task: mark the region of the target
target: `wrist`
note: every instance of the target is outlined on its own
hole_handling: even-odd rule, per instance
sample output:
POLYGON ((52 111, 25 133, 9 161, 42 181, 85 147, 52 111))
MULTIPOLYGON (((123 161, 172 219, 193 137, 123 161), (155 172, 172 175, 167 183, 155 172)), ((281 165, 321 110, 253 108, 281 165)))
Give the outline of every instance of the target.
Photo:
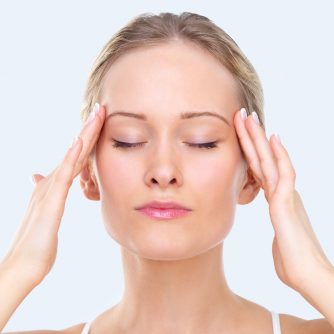
POLYGON ((311 274, 304 280, 303 284, 299 287, 298 291, 303 297, 309 301, 313 301, 317 299, 321 296, 325 297, 328 290, 333 286, 334 282, 334 266, 329 262, 324 264, 314 267, 311 274))
POLYGON ((0 307, 0 334, 4 327, 10 318, 17 308, 29 293, 33 290, 36 285, 33 281, 27 279, 17 267, 7 261, 3 261, 5 262, 0 262, 0 294, 1 298, 0 307))
POLYGON ((32 290, 35 287, 42 281, 30 276, 29 272, 21 266, 8 260, 5 260, 0 263, 0 277, 8 282, 10 282, 13 287, 28 291, 32 290))
POLYGON ((321 283, 332 279, 334 272, 334 267, 329 260, 325 257, 318 258, 308 259, 307 263, 303 267, 303 275, 300 274, 296 290, 301 294, 310 293, 312 290, 321 288, 321 283))

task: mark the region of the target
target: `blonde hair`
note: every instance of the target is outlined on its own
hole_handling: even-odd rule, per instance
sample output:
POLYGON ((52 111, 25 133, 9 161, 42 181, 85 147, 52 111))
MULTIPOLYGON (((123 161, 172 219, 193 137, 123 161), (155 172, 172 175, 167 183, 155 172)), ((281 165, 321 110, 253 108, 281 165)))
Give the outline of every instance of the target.
POLYGON ((127 24, 123 27, 107 42, 94 62, 93 67, 89 75, 84 95, 84 99, 81 110, 81 117, 83 122, 87 119, 95 102, 98 102, 103 82, 104 77, 113 62, 128 51, 138 48, 157 45, 179 39, 196 44, 208 51, 224 65, 234 77, 240 89, 240 94, 242 106, 246 108, 247 114, 251 114, 252 110, 256 112, 259 118, 261 126, 265 129, 264 121, 263 102, 263 90, 258 76, 254 68, 250 62, 242 52, 237 44, 228 34, 209 19, 204 16, 189 12, 184 12, 179 15, 167 12, 157 15, 150 13, 144 13, 135 17, 127 24))

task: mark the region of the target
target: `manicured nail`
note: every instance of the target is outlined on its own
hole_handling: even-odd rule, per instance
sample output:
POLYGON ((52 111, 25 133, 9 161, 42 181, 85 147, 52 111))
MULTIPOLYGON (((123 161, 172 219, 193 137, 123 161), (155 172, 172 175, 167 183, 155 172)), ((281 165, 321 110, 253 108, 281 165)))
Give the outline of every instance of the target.
POLYGON ((275 135, 275 137, 280 144, 281 142, 281 141, 280 137, 278 133, 273 134, 275 135))
POLYGON ((35 180, 32 174, 29 178, 30 182, 35 186, 36 184, 35 180))
POLYGON ((75 136, 71 144, 70 148, 73 148, 76 144, 78 141, 78 136, 75 136))
POLYGON ((241 117, 244 121, 247 117, 247 113, 245 108, 241 108, 240 111, 241 117))
POLYGON ((253 119, 254 119, 259 126, 259 123, 260 125, 259 120, 257 113, 253 111, 252 114, 253 119))
POLYGON ((100 107, 99 104, 100 103, 95 103, 95 104, 92 111, 89 116, 87 122, 87 123, 91 123, 95 118, 97 113, 98 112, 100 107))

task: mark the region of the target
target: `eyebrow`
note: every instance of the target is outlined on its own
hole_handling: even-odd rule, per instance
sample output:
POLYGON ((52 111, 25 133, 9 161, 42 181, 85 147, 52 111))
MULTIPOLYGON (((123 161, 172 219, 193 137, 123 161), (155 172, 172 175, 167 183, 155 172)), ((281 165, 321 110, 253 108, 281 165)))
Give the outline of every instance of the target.
MULTIPOLYGON (((227 119, 223 116, 217 113, 209 111, 185 111, 187 112, 183 112, 179 115, 181 120, 204 116, 210 116, 215 117, 221 120, 227 124, 229 126, 231 126, 227 119)), ((135 118, 139 120, 147 121, 147 117, 145 114, 139 113, 135 113, 122 110, 115 110, 106 117, 106 121, 112 117, 117 116, 122 116, 135 118)))

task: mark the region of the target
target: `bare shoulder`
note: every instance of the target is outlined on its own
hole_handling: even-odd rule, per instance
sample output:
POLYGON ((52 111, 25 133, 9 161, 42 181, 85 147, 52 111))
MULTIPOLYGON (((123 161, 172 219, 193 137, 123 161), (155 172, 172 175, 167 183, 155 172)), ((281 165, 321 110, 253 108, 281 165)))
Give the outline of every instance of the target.
POLYGON ((280 320, 281 330, 282 334, 334 334, 334 329, 325 318, 321 318, 317 319, 307 320, 294 316, 287 314, 280 314, 280 320))
POLYGON ((6 332, 2 334, 81 334, 84 327, 85 323, 81 323, 61 330, 38 330, 30 331, 10 332, 6 332))

